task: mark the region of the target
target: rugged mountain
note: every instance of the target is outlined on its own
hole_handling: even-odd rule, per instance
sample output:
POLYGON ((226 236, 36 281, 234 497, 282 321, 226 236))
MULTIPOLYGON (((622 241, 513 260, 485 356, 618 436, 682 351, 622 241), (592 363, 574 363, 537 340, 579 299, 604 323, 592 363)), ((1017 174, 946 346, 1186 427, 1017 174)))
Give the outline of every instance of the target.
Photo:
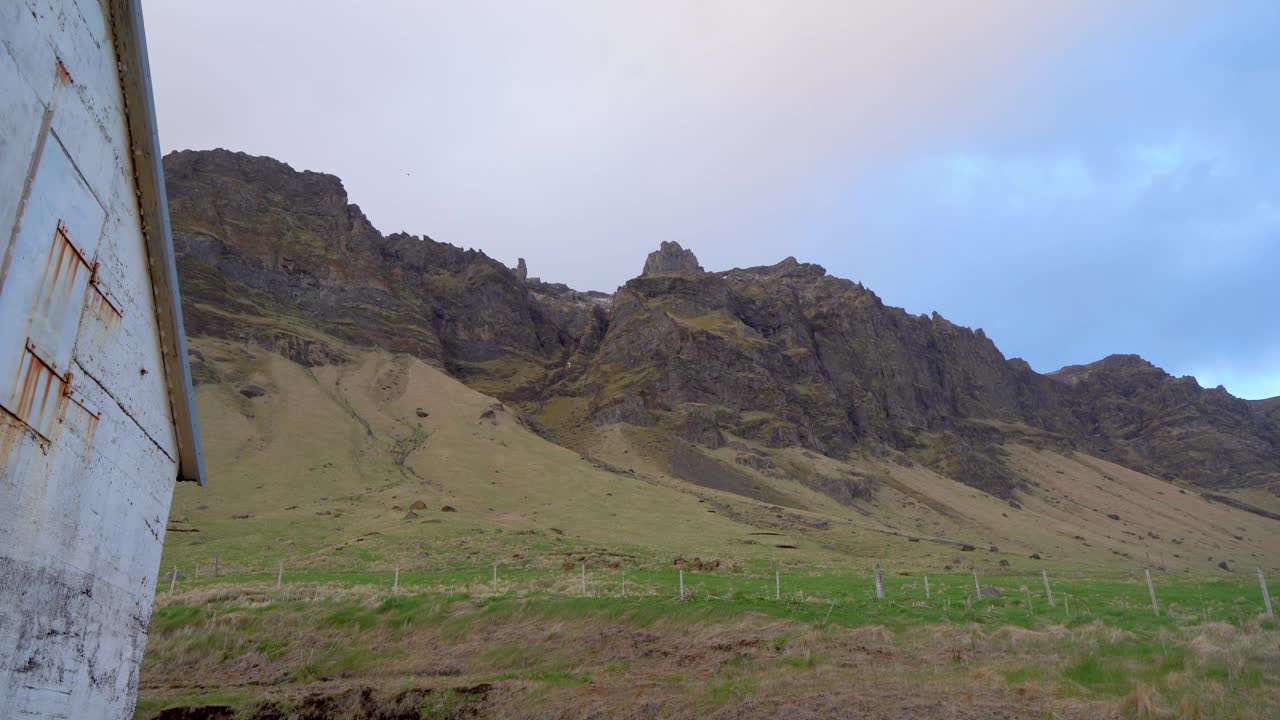
MULTIPOLYGON (((165 159, 172 219, 190 335, 251 342, 309 366, 343 364, 354 346, 414 356, 514 406, 528 425, 550 440, 609 462, 633 462, 642 455, 666 473, 773 502, 785 500, 785 490, 759 488, 761 478, 794 479, 848 504, 873 491, 872 480, 846 468, 862 459, 926 468, 1009 501, 1034 480, 1014 459, 1018 447, 1082 452, 1160 477, 1210 488, 1280 488, 1280 423, 1275 400, 1251 403, 1167 374, 1136 357, 1123 355, 1041 376, 1019 359, 1006 359, 983 332, 885 305, 870 289, 791 258, 770 266, 707 273, 691 251, 667 241, 645 261, 643 272, 612 294, 582 292, 529 277, 523 260, 514 271, 481 253, 405 234, 380 235, 330 175, 296 171, 277 161, 220 151, 174 153, 165 159), (790 448, 812 459, 784 465, 790 448), (822 457, 846 469, 823 469, 822 457)), ((216 383, 219 369, 196 355, 197 377, 216 383)))
POLYGON ((305 364, 322 364, 336 359, 333 351, 282 317, 360 345, 406 353, 441 364, 509 356, 557 357, 598 339, 608 297, 528 280, 481 253, 401 233, 383 237, 348 199, 340 180, 330 175, 297 171, 274 160, 217 150, 172 153, 164 160, 175 243, 178 254, 189 334, 252 338, 305 364))
POLYGON ((1158 476, 1176 478, 1207 488, 1280 485, 1280 424, 1274 414, 1280 398, 1254 402, 1234 398, 1222 387, 1204 389, 1191 377, 1175 378, 1136 355, 1114 355, 1091 364, 1065 367, 1047 376, 1066 386, 1060 394, 1079 429, 1077 433, 1086 451, 1158 476))

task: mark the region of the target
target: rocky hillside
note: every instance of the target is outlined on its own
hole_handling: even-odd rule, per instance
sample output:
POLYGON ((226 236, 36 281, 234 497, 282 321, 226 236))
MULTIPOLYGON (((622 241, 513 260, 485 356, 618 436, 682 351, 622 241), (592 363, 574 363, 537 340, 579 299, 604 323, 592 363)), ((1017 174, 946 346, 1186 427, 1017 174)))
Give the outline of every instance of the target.
POLYGON ((179 257, 187 326, 189 334, 251 339, 310 366, 336 361, 332 351, 278 320, 286 317, 358 345, 406 353, 440 364, 507 357, 559 357, 599 338, 608 297, 528 280, 481 253, 405 234, 381 235, 349 200, 340 180, 330 175, 297 171, 274 160, 221 151, 172 153, 164 159, 173 231, 179 257))
MULTIPOLYGON (((1019 359, 1006 359, 983 332, 889 306, 864 286, 789 257, 773 266, 706 272, 691 251, 667 241, 645 261, 643 273, 612 293, 582 292, 528 277, 523 260, 513 270, 479 252, 405 234, 380 235, 331 175, 296 171, 276 160, 221 151, 172 153, 165 162, 188 330, 194 336, 249 342, 311 367, 347 362, 342 344, 411 355, 514 407, 527 425, 552 441, 613 462, 647 461, 691 482, 712 482, 749 496, 758 476, 801 476, 828 495, 850 501, 868 490, 868 479, 814 470, 823 458, 845 463, 864 458, 927 468, 1008 501, 1034 481, 1011 460, 1017 446, 1084 453, 1160 477, 1209 489, 1250 488, 1280 492, 1280 402, 1246 402, 1186 378, 1174 378, 1135 356, 1116 356, 1042 376, 1019 359), (795 449, 813 460, 803 469, 780 465, 769 450, 795 449)), ((194 355, 198 379, 218 382, 218 368, 194 355)))

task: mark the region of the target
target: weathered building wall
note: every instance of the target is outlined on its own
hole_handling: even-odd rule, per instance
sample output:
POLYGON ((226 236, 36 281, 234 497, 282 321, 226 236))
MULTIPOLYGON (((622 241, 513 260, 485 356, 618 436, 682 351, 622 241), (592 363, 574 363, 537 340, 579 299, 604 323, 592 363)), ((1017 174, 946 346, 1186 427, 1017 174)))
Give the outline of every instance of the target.
POLYGON ((37 328, 11 311, 0 316, 0 476, 0 716, 90 719, 132 717, 137 668, 144 647, 162 541, 177 468, 178 453, 138 201, 107 0, 7 0, 0 4, 0 246, 5 252, 0 274, 0 304, 13 309, 19 289, 59 287, 70 297, 65 312, 49 311, 50 298, 36 298, 37 314, 53 328, 37 328), (32 361, 23 345, 30 334, 61 333, 67 346, 51 349, 71 387, 63 394, 57 374, 32 361), (62 219, 77 254, 55 257, 57 223, 62 219), (17 238, 48 238, 50 251, 32 261, 17 238), (33 384, 30 400, 43 406, 15 411, 14 389, 33 384), (13 413, 41 416, 21 423, 13 413))

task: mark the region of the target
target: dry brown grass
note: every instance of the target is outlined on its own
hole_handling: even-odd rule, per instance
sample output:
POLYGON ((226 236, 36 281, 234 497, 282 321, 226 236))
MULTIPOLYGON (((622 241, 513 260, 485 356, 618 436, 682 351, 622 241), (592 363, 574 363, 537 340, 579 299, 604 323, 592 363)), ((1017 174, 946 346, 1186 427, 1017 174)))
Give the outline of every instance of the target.
POLYGON ((1121 704, 1121 710, 1128 717, 1136 718, 1140 720, 1147 720, 1160 716, 1154 691, 1142 686, 1134 688, 1121 704))
MULTIPOLYGON (((636 622, 606 614, 550 615, 534 601, 512 600, 508 611, 494 615, 484 599, 457 602, 430 621, 408 618, 403 623, 336 621, 342 612, 376 611, 391 594, 368 588, 317 585, 279 590, 266 586, 202 589, 160 600, 163 607, 212 602, 224 610, 185 626, 153 632, 142 679, 142 695, 152 700, 189 694, 199 687, 237 688, 259 702, 298 703, 308 696, 349 693, 365 687, 389 707, 405 701, 404 688, 414 688, 414 701, 431 702, 460 693, 475 701, 485 717, 752 718, 756 717, 979 718, 996 717, 1129 718, 1267 717, 1264 709, 1242 715, 1222 714, 1242 708, 1239 692, 1199 677, 1195 666, 1169 676, 1160 690, 1143 685, 1113 699, 1083 696, 1058 675, 1064 666, 1108 644, 1131 642, 1128 636, 1100 624, 1039 630, 971 625, 930 626, 895 632, 881 626, 846 628, 807 625, 750 614, 708 622, 662 617, 636 622), (1008 680, 1027 668, 1043 668, 1044 674, 1008 680), (489 689, 466 696, 478 685, 489 689)), ((1187 647, 1198 662, 1242 662, 1277 640, 1273 631, 1253 636, 1224 624, 1189 633, 1170 632, 1160 638, 1171 647, 1187 647)))

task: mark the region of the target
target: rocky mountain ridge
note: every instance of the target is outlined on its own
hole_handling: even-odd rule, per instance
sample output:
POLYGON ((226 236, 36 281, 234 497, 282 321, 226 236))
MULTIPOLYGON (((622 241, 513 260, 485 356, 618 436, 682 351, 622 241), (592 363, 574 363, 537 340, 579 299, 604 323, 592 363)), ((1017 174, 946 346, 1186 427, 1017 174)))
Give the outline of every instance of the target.
MULTIPOLYGON (((740 441, 839 458, 866 456, 925 466, 998 497, 1013 499, 1025 480, 1007 460, 1009 443, 1089 453, 1156 476, 1209 488, 1265 487, 1280 491, 1280 399, 1249 402, 1168 374, 1135 356, 1117 356, 1043 375, 1019 359, 1006 359, 984 332, 892 307, 859 283, 830 276, 822 267, 788 258, 774 265, 707 273, 690 250, 668 241, 646 259, 643 272, 612 294, 583 292, 530 277, 522 260, 514 270, 481 253, 406 234, 380 235, 332 175, 297 171, 269 158, 220 151, 171 153, 164 161, 189 334, 256 343, 311 366, 344 362, 341 342, 416 356, 513 405, 545 436, 580 450, 601 430, 621 423, 655 432, 671 457, 740 441)), ((214 371, 193 357, 198 379, 214 371)))

